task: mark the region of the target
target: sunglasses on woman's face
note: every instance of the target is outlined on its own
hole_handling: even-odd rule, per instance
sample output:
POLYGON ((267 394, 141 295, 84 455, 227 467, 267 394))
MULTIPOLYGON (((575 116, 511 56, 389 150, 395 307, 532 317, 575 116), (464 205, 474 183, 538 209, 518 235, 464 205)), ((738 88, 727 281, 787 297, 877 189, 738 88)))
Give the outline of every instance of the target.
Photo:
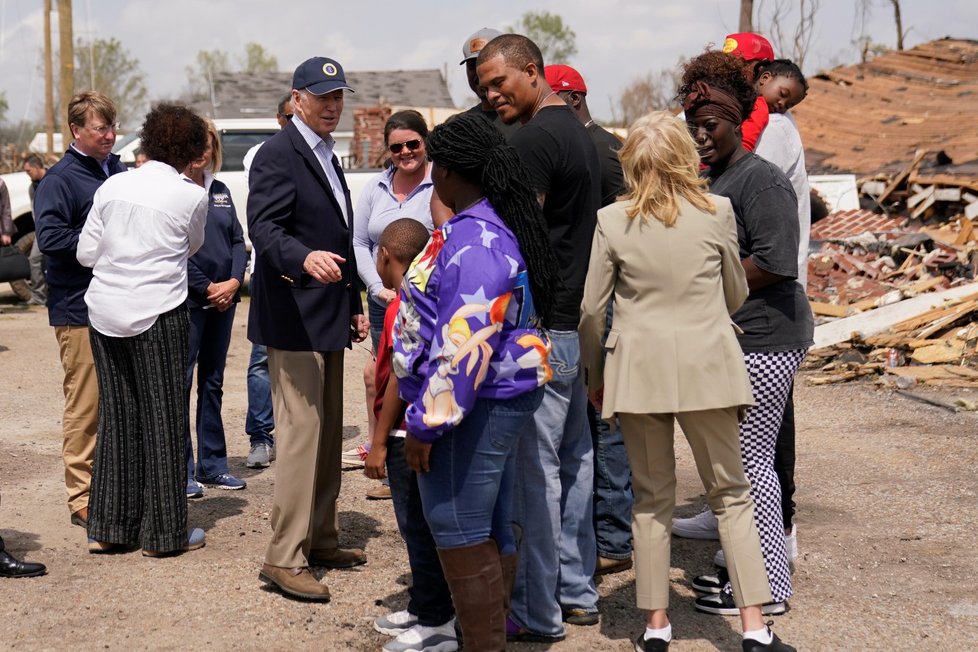
POLYGON ((417 139, 413 139, 402 143, 389 144, 389 150, 394 154, 399 154, 405 146, 410 151, 414 151, 420 148, 421 144, 421 141, 417 139))

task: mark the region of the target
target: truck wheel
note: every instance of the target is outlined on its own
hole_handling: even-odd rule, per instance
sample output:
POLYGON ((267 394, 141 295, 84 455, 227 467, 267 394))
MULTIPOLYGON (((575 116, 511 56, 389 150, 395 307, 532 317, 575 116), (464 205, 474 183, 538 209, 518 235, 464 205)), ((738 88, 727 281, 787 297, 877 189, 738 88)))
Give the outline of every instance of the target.
MULTIPOLYGON (((32 295, 30 284, 25 280, 10 281, 11 290, 20 301, 28 301, 32 295)), ((25 235, 18 240, 14 245, 18 250, 26 256, 29 256, 35 239, 35 235, 33 232, 25 235)))

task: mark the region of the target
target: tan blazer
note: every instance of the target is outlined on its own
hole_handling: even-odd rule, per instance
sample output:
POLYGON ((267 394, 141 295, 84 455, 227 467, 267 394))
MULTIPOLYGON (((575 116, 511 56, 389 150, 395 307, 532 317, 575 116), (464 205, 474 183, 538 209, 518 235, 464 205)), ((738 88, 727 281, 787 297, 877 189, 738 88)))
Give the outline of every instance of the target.
POLYGON ((583 300, 580 332, 582 365, 586 368, 590 392, 604 387, 603 418, 610 418, 616 413, 674 413, 754 404, 743 356, 730 316, 744 301, 749 292, 739 255, 734 213, 728 199, 711 195, 718 209, 715 215, 700 211, 684 200, 676 223, 669 228, 653 217, 628 219, 625 212, 628 202, 618 202, 599 210, 583 300), (613 324, 604 347, 600 342, 605 329, 607 302, 614 298, 613 324))

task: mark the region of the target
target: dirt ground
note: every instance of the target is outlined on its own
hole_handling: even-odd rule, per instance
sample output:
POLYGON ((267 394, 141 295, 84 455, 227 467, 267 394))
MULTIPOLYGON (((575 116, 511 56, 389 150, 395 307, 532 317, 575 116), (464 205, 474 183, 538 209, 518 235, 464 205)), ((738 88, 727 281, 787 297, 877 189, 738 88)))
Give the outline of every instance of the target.
MULTIPOLYGON (((44 310, 17 307, 10 292, 0 292, 0 364, 3 392, 0 402, 0 531, 10 551, 47 564, 49 575, 34 579, 0 580, 0 647, 22 650, 71 649, 242 649, 377 650, 388 640, 370 627, 376 615, 406 606, 407 561, 388 501, 366 501, 365 492, 373 484, 357 471, 344 472, 341 511, 344 544, 366 547, 370 563, 358 569, 325 573, 333 598, 329 604, 297 602, 262 588, 257 576, 270 531, 269 518, 276 467, 257 472, 244 467, 249 444, 243 429, 246 407, 245 371, 250 349, 245 334, 246 304, 238 310, 226 376, 224 408, 231 471, 250 483, 244 492, 209 490, 203 499, 190 502, 189 522, 207 530, 206 548, 173 559, 151 560, 137 553, 99 557, 85 552, 85 531, 68 523, 61 460, 62 375, 55 338, 44 310)), ((796 390, 798 433, 798 536, 801 553, 789 613, 774 619, 776 633, 802 650, 965 650, 978 648, 978 597, 971 582, 978 576, 974 539, 978 526, 978 416, 919 404, 867 383, 814 387, 799 379, 796 390)), ((715 542, 674 540, 672 573, 674 650, 740 650, 738 620, 694 613, 689 579, 710 569, 715 542)), ((601 622, 597 627, 568 627, 567 641, 552 645, 512 644, 511 650, 629 650, 644 621, 634 605, 634 576, 629 572, 605 578, 599 583, 601 622)), ((353 445, 365 432, 361 371, 368 352, 357 347, 347 355, 345 437, 353 445)), ((690 515, 702 509, 702 492, 686 445, 677 444, 679 515, 690 515)), ((930 390, 927 395, 947 401, 959 396, 976 400, 965 390, 930 390)))

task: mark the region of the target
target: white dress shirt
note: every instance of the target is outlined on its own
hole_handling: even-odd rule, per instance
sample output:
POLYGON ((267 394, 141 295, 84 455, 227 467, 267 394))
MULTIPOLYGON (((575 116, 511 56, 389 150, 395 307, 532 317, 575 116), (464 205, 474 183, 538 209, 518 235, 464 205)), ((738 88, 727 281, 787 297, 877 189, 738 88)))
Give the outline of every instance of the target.
POLYGON ((167 164, 152 160, 126 174, 113 175, 96 191, 92 207, 78 240, 77 259, 81 264, 93 268, 94 277, 85 295, 91 327, 103 335, 114 337, 131 337, 148 330, 160 315, 181 305, 187 298, 187 261, 203 244, 208 202, 205 190, 187 179, 167 164))
POLYGON ((349 218, 344 190, 336 169, 333 164, 335 141, 331 135, 327 135, 326 139, 322 138, 303 122, 297 112, 293 117, 292 121, 318 160, 333 191, 334 196, 341 209, 345 221, 349 226, 349 218))

